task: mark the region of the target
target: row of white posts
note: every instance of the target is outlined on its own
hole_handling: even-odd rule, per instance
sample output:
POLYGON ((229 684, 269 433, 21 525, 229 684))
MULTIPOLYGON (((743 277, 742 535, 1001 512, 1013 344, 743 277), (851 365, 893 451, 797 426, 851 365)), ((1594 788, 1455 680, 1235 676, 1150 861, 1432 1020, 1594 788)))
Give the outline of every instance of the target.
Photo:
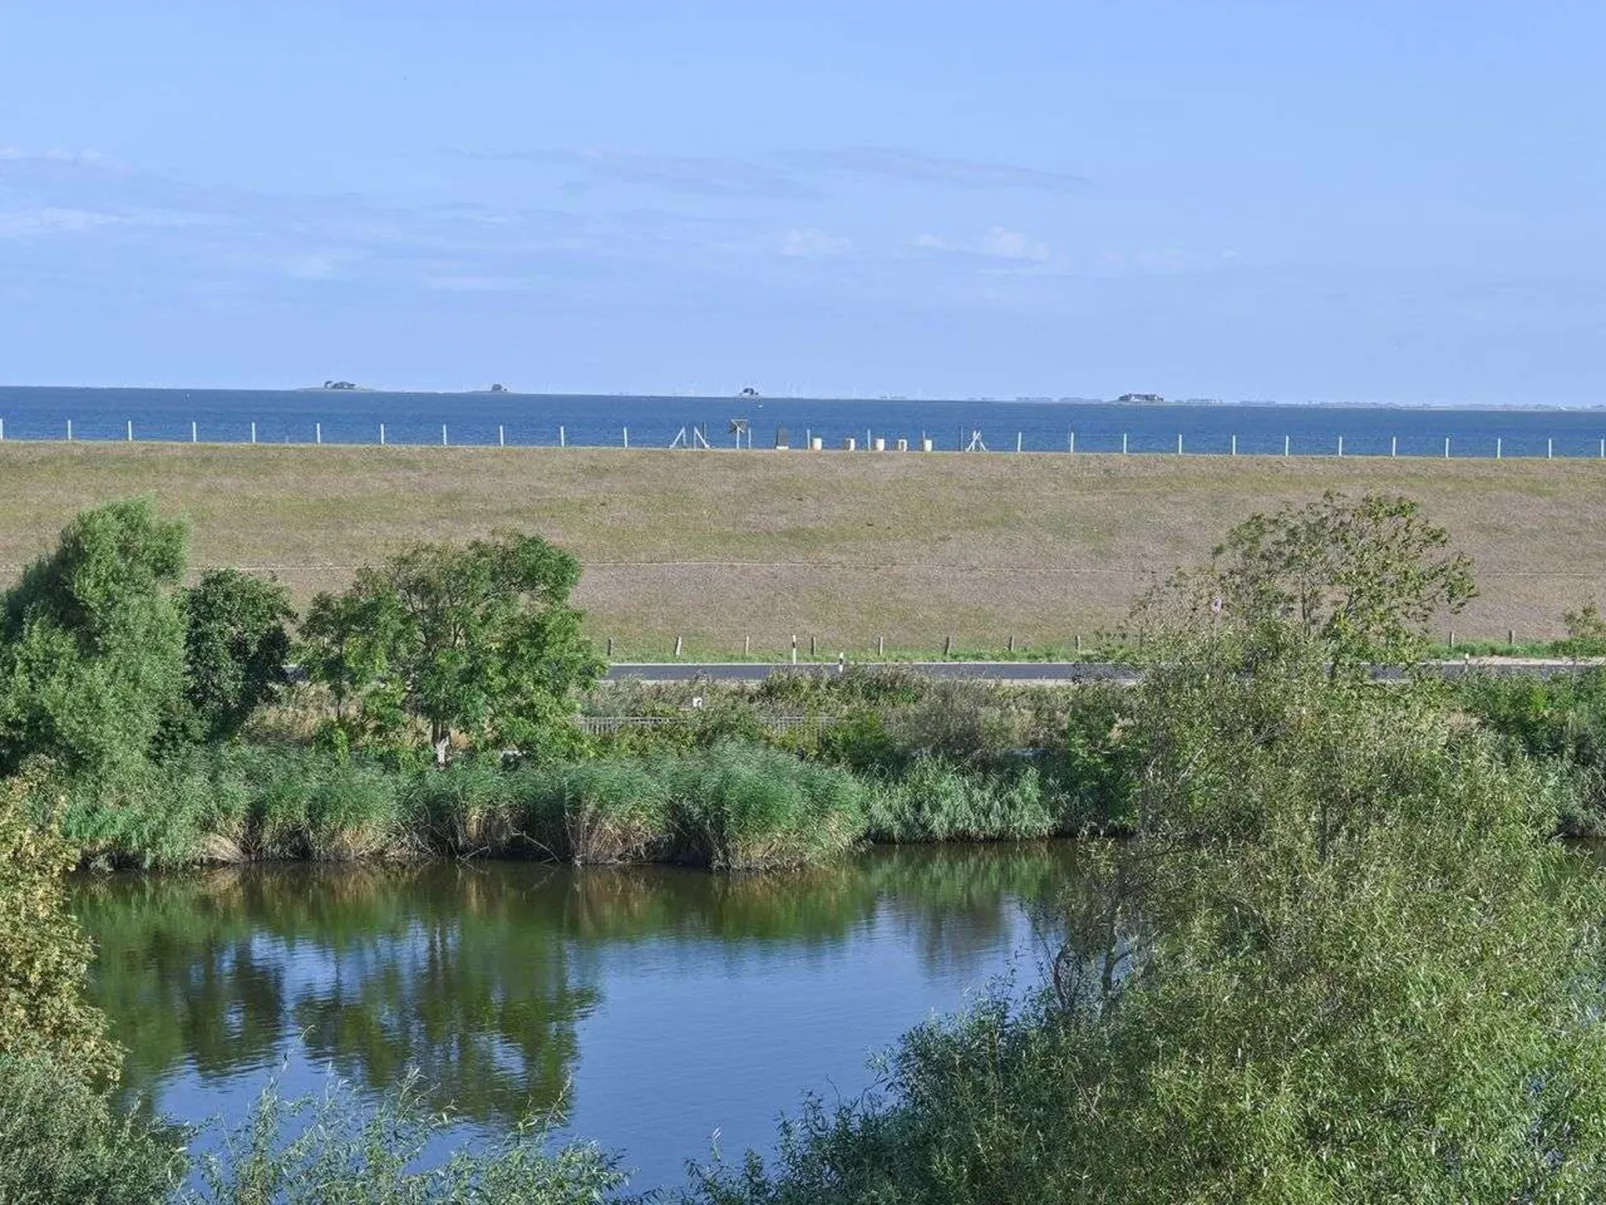
MULTIPOLYGON (((887 450, 887 437, 873 437, 872 431, 867 429, 863 448, 879 452, 887 450)), ((973 431, 966 451, 988 451, 978 431, 973 431)), ((823 450, 824 440, 809 431, 806 436, 806 446, 813 451, 823 450)), ((934 441, 924 435, 919 442, 920 452, 934 451, 934 441)), ((910 451, 911 440, 899 437, 893 446, 900 452, 910 451)), ((851 436, 843 439, 843 448, 848 451, 858 450, 858 440, 851 436)), ((1076 435, 1072 430, 1067 436, 1067 452, 1076 452, 1076 435)), ((1496 438, 1494 459, 1503 459, 1503 438, 1496 438)), ((382 447, 387 444, 385 423, 378 426, 378 442, 382 447)), ((1238 455, 1238 436, 1231 435, 1228 455, 1238 455)), ((125 427, 125 441, 134 442, 133 422, 128 420, 125 427)), ((506 447, 505 426, 499 425, 497 429, 498 446, 506 447)), ((441 446, 450 446, 447 424, 441 424, 441 446)), ((257 422, 250 422, 250 444, 258 443, 257 422)), ((1121 438, 1121 454, 1129 454, 1129 436, 1124 432, 1121 438)), ((1398 456, 1398 438, 1391 436, 1389 457, 1398 456)), ((315 445, 323 444, 320 421, 314 425, 315 445)), ((1175 454, 1184 455, 1184 436, 1178 433, 1175 454)), ((1451 458, 1451 438, 1445 437, 1442 457, 1451 458)), ((1291 456, 1291 437, 1284 436, 1283 457, 1291 456)), ((1554 439, 1547 439, 1546 459, 1554 459, 1554 439)), ((567 447, 566 428, 559 426, 559 447, 567 447)), ((71 442, 75 438, 71 419, 66 421, 66 439, 71 442)), ((622 430, 622 447, 630 448, 629 429, 625 426, 622 430)), ((1344 457, 1344 438, 1337 436, 1336 456, 1344 457)), ((198 423, 191 421, 191 443, 198 442, 198 423)), ((1598 457, 1606 460, 1606 439, 1600 439, 1598 457)), ((1017 432, 1016 452, 1023 452, 1023 434, 1017 432)), ((5 440, 4 419, 0 417, 0 442, 5 440)), ((786 444, 777 444, 777 450, 785 450, 786 444)))

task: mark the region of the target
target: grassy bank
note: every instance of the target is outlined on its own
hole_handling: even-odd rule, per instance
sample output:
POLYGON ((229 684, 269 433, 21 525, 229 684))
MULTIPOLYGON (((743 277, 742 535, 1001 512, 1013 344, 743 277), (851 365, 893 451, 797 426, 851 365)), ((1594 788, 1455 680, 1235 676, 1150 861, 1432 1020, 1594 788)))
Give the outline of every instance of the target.
POLYGON ((663 862, 720 870, 754 870, 819 863, 868 840, 891 842, 1035 838, 1067 831, 1074 818, 1033 768, 1011 775, 967 773, 931 759, 919 759, 905 776, 872 775, 808 761, 759 745, 724 743, 700 751, 507 769, 489 760, 465 760, 444 771, 402 768, 363 758, 342 759, 316 751, 241 747, 209 751, 117 779, 41 783, 33 793, 36 811, 54 810, 63 835, 91 866, 156 868, 272 860, 352 861, 460 856, 535 858, 593 864, 663 862))
POLYGON ((0 462, 13 499, 0 517, 0 563, 17 566, 45 549, 72 513, 97 502, 143 492, 194 520, 195 567, 246 566, 277 574, 301 601, 412 540, 465 539, 505 527, 539 532, 575 552, 587 569, 578 595, 595 637, 617 637, 615 657, 668 656, 680 634, 687 658, 739 654, 782 656, 795 633, 829 653, 867 654, 883 636, 891 648, 935 653, 949 636, 961 648, 1070 646, 1115 623, 1152 574, 1204 557, 1232 522, 1326 490, 1384 489, 1412 494, 1477 560, 1481 596, 1455 624, 1461 639, 1559 636, 1561 612, 1606 589, 1606 472, 1596 462, 1063 455, 875 456, 583 449, 488 449, 4 444, 0 462))

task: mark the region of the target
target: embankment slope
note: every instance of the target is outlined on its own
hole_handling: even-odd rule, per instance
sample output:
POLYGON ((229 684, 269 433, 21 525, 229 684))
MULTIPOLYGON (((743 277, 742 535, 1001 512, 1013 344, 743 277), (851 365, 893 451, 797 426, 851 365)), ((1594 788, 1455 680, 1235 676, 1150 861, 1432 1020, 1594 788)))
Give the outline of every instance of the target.
POLYGON ((1228 526, 1249 514, 1336 490, 1386 489, 1415 495, 1477 561, 1482 595, 1455 625, 1467 637, 1554 635, 1562 612, 1593 596, 1606 602, 1606 463, 1588 461, 1130 456, 1037 454, 924 455, 651 450, 302 447, 0 443, 0 559, 6 576, 46 548, 74 511, 113 498, 141 493, 194 522, 194 566, 232 565, 277 574, 302 602, 316 590, 343 585, 353 568, 415 540, 463 539, 505 528, 536 531, 576 552, 587 568, 580 595, 596 635, 618 637, 620 655, 660 652, 681 633, 689 656, 730 653, 751 636, 754 653, 784 649, 792 633, 820 638, 822 650, 863 649, 885 634, 890 647, 931 648, 951 634, 960 647, 998 646, 1008 634, 1030 643, 1064 643, 1118 621, 1133 593, 1177 563, 1203 557, 1228 526))

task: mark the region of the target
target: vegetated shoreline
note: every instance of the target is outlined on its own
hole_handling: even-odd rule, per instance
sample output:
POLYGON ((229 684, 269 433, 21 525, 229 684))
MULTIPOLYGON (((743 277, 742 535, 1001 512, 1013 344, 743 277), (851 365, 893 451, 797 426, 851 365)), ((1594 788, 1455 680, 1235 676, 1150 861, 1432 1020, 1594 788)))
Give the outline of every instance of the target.
POLYGON ((870 844, 1035 840, 1087 831, 1075 800, 1052 790, 1034 766, 1009 773, 967 773, 936 758, 918 758, 899 774, 871 774, 800 759, 793 753, 756 744, 725 742, 687 753, 506 768, 490 758, 469 759, 444 769, 388 765, 376 758, 332 756, 316 750, 239 747, 203 751, 115 782, 41 780, 32 789, 36 813, 50 813, 86 868, 163 870, 258 862, 371 862, 480 858, 554 861, 596 865, 667 864, 719 871, 752 872, 816 865, 870 844))

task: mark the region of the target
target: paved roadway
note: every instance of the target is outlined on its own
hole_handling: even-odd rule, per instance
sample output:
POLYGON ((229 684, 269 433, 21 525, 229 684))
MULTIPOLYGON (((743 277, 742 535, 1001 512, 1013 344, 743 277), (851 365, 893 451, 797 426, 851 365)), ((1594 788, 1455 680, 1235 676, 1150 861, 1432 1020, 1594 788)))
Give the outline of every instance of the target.
MULTIPOLYGON (((1112 663, 1080 662, 946 662, 849 663, 866 667, 896 667, 937 678, 979 680, 1055 685, 1093 681, 1135 683, 1140 675, 1134 667, 1112 663)), ((778 673, 794 672, 836 674, 836 664, 739 663, 716 662, 712 663, 616 663, 607 671, 608 680, 638 679, 647 682, 682 682, 698 678, 732 682, 756 682, 778 673)), ((1552 676, 1568 673, 1579 667, 1574 662, 1563 660, 1487 658, 1436 663, 1441 673, 1452 678, 1479 671, 1502 676, 1521 675, 1552 676)), ((1400 678, 1403 672, 1393 667, 1374 667, 1373 676, 1383 680, 1400 678)))

